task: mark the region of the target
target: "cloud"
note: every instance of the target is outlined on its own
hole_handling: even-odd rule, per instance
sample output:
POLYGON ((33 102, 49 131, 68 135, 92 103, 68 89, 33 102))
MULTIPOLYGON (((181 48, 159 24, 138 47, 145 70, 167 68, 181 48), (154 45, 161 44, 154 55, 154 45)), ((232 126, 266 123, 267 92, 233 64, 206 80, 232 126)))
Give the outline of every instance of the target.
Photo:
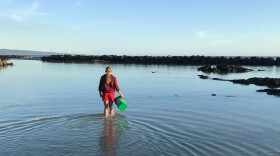
POLYGON ((44 13, 39 10, 40 5, 39 4, 36 0, 31 6, 24 10, 23 11, 23 15, 24 13, 27 18, 38 16, 43 16, 48 15, 48 13, 44 13))
POLYGON ((1 15, 4 17, 8 18, 15 21, 20 22, 26 21, 32 18, 36 17, 40 17, 48 15, 47 13, 44 13, 40 11, 39 10, 40 5, 39 4, 36 0, 35 2, 28 6, 28 7, 20 9, 16 9, 16 12, 15 9, 5 9, 7 10, 1 13, 0 14, 1 15))
POLYGON ((7 11, 3 13, 0 14, 5 17, 18 22, 22 22, 23 21, 23 17, 19 15, 12 10, 11 9, 7 9, 7 11))
POLYGON ((205 37, 206 36, 206 32, 204 31, 201 31, 197 32, 197 35, 200 37, 205 37))
POLYGON ((76 2, 77 7, 78 5, 79 7, 82 3, 82 1, 78 0, 76 2))

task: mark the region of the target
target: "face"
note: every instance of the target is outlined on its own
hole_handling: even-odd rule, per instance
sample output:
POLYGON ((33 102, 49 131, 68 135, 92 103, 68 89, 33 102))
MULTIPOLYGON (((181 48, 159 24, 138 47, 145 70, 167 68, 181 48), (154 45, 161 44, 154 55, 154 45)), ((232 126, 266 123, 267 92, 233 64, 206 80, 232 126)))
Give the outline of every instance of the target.
POLYGON ((111 75, 112 74, 112 70, 110 69, 106 71, 107 76, 108 75, 111 75))

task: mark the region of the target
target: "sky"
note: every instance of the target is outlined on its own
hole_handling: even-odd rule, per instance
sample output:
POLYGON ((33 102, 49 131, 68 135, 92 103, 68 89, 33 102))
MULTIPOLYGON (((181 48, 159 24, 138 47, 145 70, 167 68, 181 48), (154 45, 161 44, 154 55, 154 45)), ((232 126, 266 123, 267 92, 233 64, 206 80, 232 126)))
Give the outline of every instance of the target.
POLYGON ((34 50, 38 51, 57 52, 77 54, 104 55, 149 55, 153 56, 157 55, 164 56, 168 55, 177 56, 203 55, 210 56, 280 56, 280 0, 162 0, 0 0, 0 49, 34 50))

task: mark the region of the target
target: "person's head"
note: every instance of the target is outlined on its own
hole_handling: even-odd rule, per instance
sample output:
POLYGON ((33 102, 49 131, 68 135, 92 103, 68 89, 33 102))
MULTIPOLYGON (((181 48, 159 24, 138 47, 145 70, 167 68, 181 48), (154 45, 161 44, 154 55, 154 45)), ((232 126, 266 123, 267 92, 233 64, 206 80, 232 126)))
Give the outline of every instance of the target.
POLYGON ((112 74, 112 70, 111 67, 106 67, 105 71, 108 76, 112 74))

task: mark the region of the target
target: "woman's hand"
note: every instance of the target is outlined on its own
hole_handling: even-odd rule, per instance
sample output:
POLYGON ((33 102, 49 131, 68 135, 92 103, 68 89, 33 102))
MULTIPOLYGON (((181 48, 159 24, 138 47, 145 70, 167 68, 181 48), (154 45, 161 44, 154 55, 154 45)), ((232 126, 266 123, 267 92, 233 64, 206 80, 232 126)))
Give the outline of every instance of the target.
POLYGON ((124 96, 121 91, 117 91, 122 98, 124 98, 124 96))
POLYGON ((104 94, 100 93, 99 92, 101 99, 102 97, 102 95, 104 94))

